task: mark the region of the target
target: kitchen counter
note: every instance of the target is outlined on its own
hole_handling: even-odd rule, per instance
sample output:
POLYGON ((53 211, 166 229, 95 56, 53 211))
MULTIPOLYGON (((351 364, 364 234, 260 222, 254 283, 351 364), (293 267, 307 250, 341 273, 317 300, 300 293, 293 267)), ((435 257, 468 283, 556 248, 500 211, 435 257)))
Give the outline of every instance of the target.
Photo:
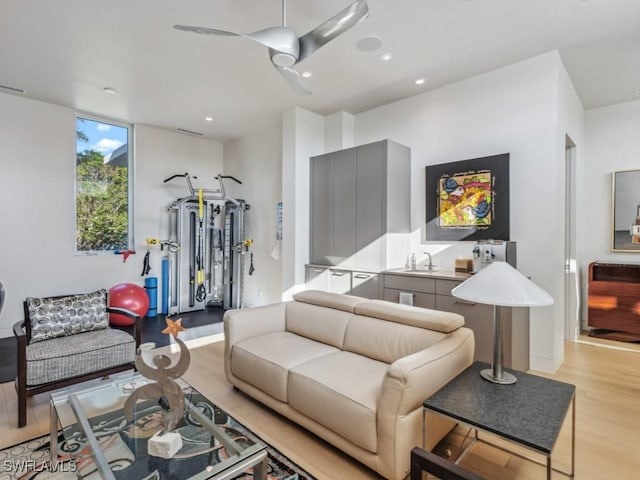
POLYGON ((386 275, 395 275, 415 277, 420 277, 436 279, 452 280, 463 281, 471 277, 472 274, 452 271, 448 270, 441 270, 437 268, 433 270, 428 270, 425 268, 410 269, 400 268, 383 271, 382 273, 386 275))

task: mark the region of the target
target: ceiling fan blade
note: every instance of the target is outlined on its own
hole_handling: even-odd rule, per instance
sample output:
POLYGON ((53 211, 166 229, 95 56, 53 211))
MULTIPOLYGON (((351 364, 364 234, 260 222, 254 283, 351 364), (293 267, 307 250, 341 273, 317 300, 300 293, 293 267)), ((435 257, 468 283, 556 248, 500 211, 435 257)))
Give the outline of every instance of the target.
POLYGON ((274 66, 281 74, 285 79, 290 86, 297 94, 302 95, 308 95, 312 93, 302 82, 300 76, 297 71, 291 68, 287 67, 282 67, 275 65, 274 66))
POLYGON ((244 36, 264 45, 277 52, 293 55, 297 60, 299 53, 299 44, 297 34, 291 28, 285 27, 270 27, 244 36))
POLYGON ((266 46, 274 51, 291 55, 297 59, 299 52, 299 44, 297 36, 294 30, 286 27, 272 27, 251 33, 247 34, 206 27, 179 25, 174 25, 174 28, 181 31, 191 32, 201 34, 209 34, 223 36, 241 36, 266 46))
POLYGON ((357 0, 348 7, 306 34, 299 38, 300 48, 300 53, 298 58, 298 62, 309 56, 318 49, 327 43, 367 18, 369 12, 369 8, 366 0, 357 0))
POLYGON ((174 25, 174 28, 181 31, 190 32, 201 34, 209 34, 225 36, 245 36, 242 34, 229 31, 211 28, 194 26, 180 25, 174 25))

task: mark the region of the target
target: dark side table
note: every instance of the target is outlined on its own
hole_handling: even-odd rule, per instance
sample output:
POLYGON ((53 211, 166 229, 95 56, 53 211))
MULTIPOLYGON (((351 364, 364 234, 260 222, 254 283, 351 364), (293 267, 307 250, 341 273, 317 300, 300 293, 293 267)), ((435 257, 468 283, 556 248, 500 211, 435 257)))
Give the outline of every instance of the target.
POLYGON ((509 369, 504 369, 517 376, 517 383, 510 385, 501 385, 490 382, 480 377, 480 370, 491 367, 487 363, 475 362, 423 403, 423 448, 426 444, 428 429, 426 412, 432 412, 453 419, 472 427, 475 431, 473 440, 456 459, 457 464, 477 441, 489 444, 527 460, 536 461, 531 458, 481 439, 478 432, 492 433, 545 457, 545 462, 538 462, 546 467, 546 479, 551 479, 552 469, 573 479, 575 470, 575 386, 565 383, 509 369), (571 448, 570 471, 566 472, 552 467, 552 452, 561 428, 571 406, 571 448))

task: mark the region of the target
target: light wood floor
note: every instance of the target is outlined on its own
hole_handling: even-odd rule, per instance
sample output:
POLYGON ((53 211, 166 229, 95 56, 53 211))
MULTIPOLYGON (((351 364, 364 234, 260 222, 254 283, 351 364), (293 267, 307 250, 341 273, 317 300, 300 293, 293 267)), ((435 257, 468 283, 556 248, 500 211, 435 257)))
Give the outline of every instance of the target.
MULTIPOLYGON (((608 348, 581 343, 568 343, 565 347, 565 360, 556 374, 543 376, 575 384, 577 388, 576 456, 576 479, 634 480, 640 477, 640 456, 637 449, 640 444, 640 351, 636 346, 626 350, 608 348)), ((193 349, 190 369, 185 375, 185 379, 260 436, 320 479, 380 479, 375 474, 311 434, 231 388, 224 378, 223 365, 223 343, 219 342, 193 349)), ((28 427, 16 429, 16 396, 12 382, 0 385, 0 393, 5 408, 0 407, 0 449, 49 432, 48 394, 38 395, 30 402, 28 427)), ((485 477, 503 480, 544 478, 544 468, 485 445, 476 445, 462 463, 485 477)), ((566 469, 568 465, 570 421, 566 421, 554 452, 554 463, 566 469)), ((442 455, 447 449, 456 454, 467 431, 458 426, 437 448, 442 455)), ((554 478, 567 478, 554 472, 554 478)))

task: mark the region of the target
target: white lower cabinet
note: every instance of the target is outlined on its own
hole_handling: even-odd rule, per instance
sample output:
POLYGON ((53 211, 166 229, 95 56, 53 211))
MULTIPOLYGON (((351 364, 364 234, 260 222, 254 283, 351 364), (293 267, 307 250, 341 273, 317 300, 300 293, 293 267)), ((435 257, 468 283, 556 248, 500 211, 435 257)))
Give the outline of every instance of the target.
POLYGON ((329 270, 327 267, 307 265, 305 271, 305 279, 306 289, 314 290, 329 291, 329 270))
POLYGON ((352 295, 370 299, 378 299, 382 298, 380 275, 378 273, 325 266, 321 265, 306 265, 305 277, 307 289, 312 289, 352 295))
POLYGON ((329 287, 328 291, 335 293, 346 294, 351 294, 351 271, 347 270, 337 269, 329 269, 329 287))
POLYGON ((380 299, 380 289, 379 274, 375 273, 360 271, 351 271, 351 295, 357 296, 370 299, 380 299))

